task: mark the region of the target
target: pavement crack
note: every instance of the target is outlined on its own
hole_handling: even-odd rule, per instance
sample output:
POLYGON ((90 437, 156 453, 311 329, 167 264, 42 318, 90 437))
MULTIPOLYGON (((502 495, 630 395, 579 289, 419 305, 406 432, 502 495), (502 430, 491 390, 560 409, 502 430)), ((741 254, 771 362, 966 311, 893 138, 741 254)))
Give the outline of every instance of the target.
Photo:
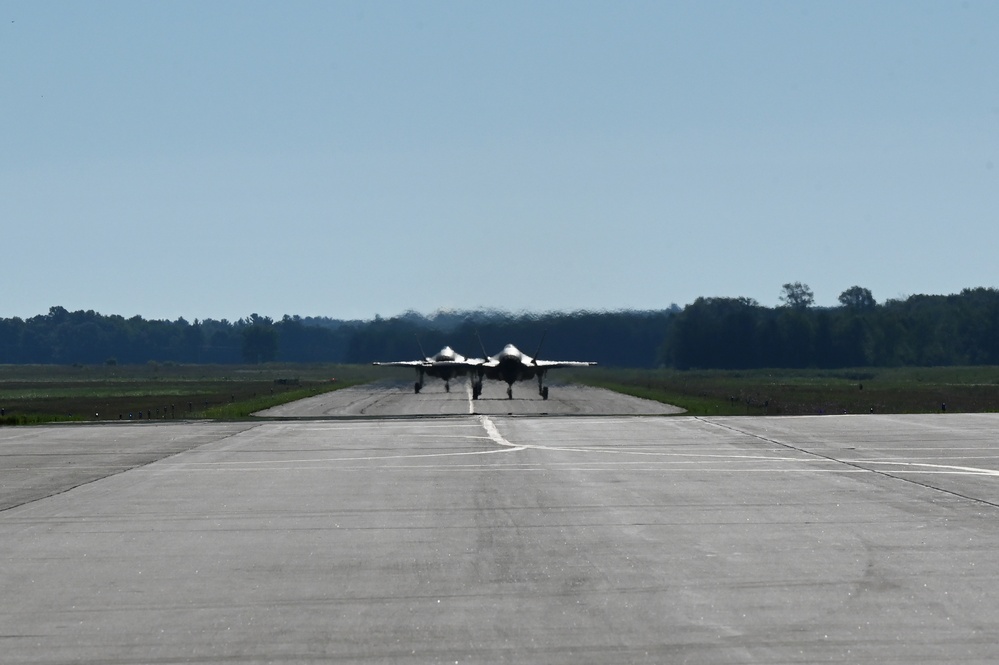
POLYGON ((999 508, 999 503, 961 493, 956 491, 940 487, 927 482, 905 477, 886 471, 871 468, 872 463, 865 464, 860 461, 852 461, 817 452, 766 436, 738 428, 734 426, 700 417, 693 418, 705 424, 750 437, 806 455, 848 467, 906 483, 993 508, 999 508))

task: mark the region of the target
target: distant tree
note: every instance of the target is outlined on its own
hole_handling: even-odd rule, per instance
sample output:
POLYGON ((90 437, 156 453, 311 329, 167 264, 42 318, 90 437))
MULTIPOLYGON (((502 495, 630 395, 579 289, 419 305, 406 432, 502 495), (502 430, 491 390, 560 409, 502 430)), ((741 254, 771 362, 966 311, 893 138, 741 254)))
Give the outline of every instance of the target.
POLYGON ((243 339, 242 352, 243 358, 248 362, 254 363, 269 362, 275 359, 278 349, 278 332, 274 328, 272 320, 267 317, 259 317, 254 313, 251 319, 253 323, 243 328, 242 335, 243 339))
POLYGON ((788 307, 799 310, 804 310, 810 307, 814 304, 814 295, 811 289, 807 285, 800 282, 794 282, 783 284, 783 292, 780 297, 781 302, 788 307))
POLYGON ((866 310, 873 309, 877 304, 870 290, 859 286, 852 286, 840 294, 838 300, 845 307, 857 310, 866 310))
POLYGON ((185 362, 199 362, 201 358, 201 349, 203 342, 203 337, 202 326, 196 318, 193 325, 189 325, 185 322, 181 325, 183 319, 179 319, 176 325, 181 328, 180 334, 181 356, 181 360, 185 362))
POLYGON ((239 335, 227 321, 217 322, 208 319, 203 325, 207 328, 206 337, 208 341, 205 351, 206 362, 223 363, 232 363, 239 362, 242 346, 239 335))
POLYGON ((49 321, 54 324, 59 324, 65 322, 69 317, 69 313, 63 306, 52 306, 49 310, 48 317, 49 321))
POLYGON ((780 341, 780 359, 779 366, 783 367, 804 368, 816 362, 814 357, 817 322, 812 312, 807 310, 807 305, 791 305, 779 310, 777 321, 777 328, 780 341))
POLYGON ((687 306, 681 313, 674 315, 669 326, 661 357, 678 369, 745 368, 756 366, 760 362, 761 338, 757 331, 763 310, 753 298, 698 298, 695 302, 687 306))

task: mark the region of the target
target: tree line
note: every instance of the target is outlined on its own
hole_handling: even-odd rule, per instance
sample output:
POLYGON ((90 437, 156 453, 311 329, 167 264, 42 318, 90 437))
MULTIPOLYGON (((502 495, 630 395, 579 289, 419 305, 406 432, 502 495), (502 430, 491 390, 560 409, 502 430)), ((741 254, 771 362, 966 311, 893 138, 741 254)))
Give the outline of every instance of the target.
POLYGON ((951 295, 917 295, 877 304, 869 290, 855 285, 839 296, 840 307, 816 308, 809 287, 797 282, 785 284, 781 307, 767 308, 748 298, 699 298, 671 320, 663 347, 662 363, 678 369, 810 368, 982 365, 999 365, 999 291, 993 288, 973 288, 951 295))
POLYGON ((0 364, 136 364, 152 362, 203 363, 315 362, 354 363, 413 359, 432 354, 447 344, 470 358, 497 353, 506 343, 513 343, 526 353, 549 359, 598 361, 601 365, 638 368, 669 367, 678 369, 825 368, 880 366, 999 365, 999 290, 974 287, 952 295, 919 295, 877 303, 868 289, 856 285, 840 294, 838 307, 816 307, 811 290, 804 283, 785 283, 779 307, 764 307, 751 298, 699 298, 690 305, 651 311, 584 312, 513 315, 494 311, 455 312, 428 316, 413 312, 386 319, 347 321, 323 317, 285 316, 277 321, 256 314, 237 320, 150 320, 54 307, 46 314, 24 319, 0 319, 0 364))
POLYGON ((668 320, 679 308, 650 312, 627 312, 518 315, 490 311, 464 312, 426 316, 412 312, 388 319, 378 317, 370 321, 347 321, 321 317, 284 316, 280 321, 256 314, 234 321, 209 319, 168 321, 100 314, 94 311, 70 311, 56 305, 46 314, 25 319, 15 318, 0 319, 0 364, 138 364, 152 362, 224 364, 232 363, 291 362, 369 363, 375 361, 408 360, 431 354, 448 344, 469 357, 483 356, 481 343, 493 355, 506 343, 514 343, 533 354, 547 329, 547 338, 540 357, 550 350, 561 358, 596 359, 607 364, 630 367, 650 367, 656 364, 668 320))

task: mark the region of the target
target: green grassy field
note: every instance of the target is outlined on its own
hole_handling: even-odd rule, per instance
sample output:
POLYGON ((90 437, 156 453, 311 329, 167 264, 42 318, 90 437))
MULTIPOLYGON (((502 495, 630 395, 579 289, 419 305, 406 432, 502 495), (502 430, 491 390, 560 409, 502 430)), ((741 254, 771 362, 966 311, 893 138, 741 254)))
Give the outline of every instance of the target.
POLYGON ((787 415, 867 413, 999 412, 999 367, 972 367, 906 368, 869 368, 853 370, 763 370, 732 371, 621 370, 598 368, 573 373, 564 378, 589 385, 602 387, 683 407, 692 415, 739 415, 754 414, 787 415))
POLYGON ((275 364, 235 366, 231 365, 184 365, 151 363, 137 366, 64 366, 42 365, 22 366, 0 365, 0 425, 66 421, 213 418, 242 418, 257 410, 372 380, 378 377, 377 372, 366 366, 275 364))
MULTIPOLYGON (((361 383, 392 377, 394 373, 367 366, 276 364, 254 365, 181 365, 152 363, 139 366, 0 366, 0 426, 62 421, 198 419, 238 419, 271 406, 361 383)), ((653 370, 626 370, 598 367, 585 370, 552 372, 552 381, 573 381, 680 406, 692 415, 790 415, 855 413, 999 412, 999 367, 902 368, 822 371, 816 370, 691 371, 653 370)))

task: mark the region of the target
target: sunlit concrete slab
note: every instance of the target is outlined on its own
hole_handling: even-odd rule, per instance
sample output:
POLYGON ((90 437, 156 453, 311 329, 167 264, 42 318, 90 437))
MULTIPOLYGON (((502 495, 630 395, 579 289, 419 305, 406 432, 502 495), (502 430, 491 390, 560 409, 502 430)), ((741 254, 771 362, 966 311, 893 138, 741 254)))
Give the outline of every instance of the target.
MULTIPOLYGON (((199 445, 0 512, 0 651, 4 663, 121 662, 578 662, 797 663, 805 662, 984 663, 999 659, 999 600, 991 590, 999 572, 996 485, 999 480, 999 417, 992 415, 770 417, 766 418, 469 416, 432 419, 282 421, 233 426, 206 424, 199 445)), ((191 438, 193 425, 1 429, 0 451, 29 433, 35 447, 76 436, 94 451, 112 438, 116 449, 191 438)))
POLYGON ((208 423, 202 422, 161 424, 128 422, 101 426, 59 425, 47 427, 18 427, 0 428, 0 510, 26 503, 55 494, 134 468, 247 429, 252 425, 236 423, 208 423))

